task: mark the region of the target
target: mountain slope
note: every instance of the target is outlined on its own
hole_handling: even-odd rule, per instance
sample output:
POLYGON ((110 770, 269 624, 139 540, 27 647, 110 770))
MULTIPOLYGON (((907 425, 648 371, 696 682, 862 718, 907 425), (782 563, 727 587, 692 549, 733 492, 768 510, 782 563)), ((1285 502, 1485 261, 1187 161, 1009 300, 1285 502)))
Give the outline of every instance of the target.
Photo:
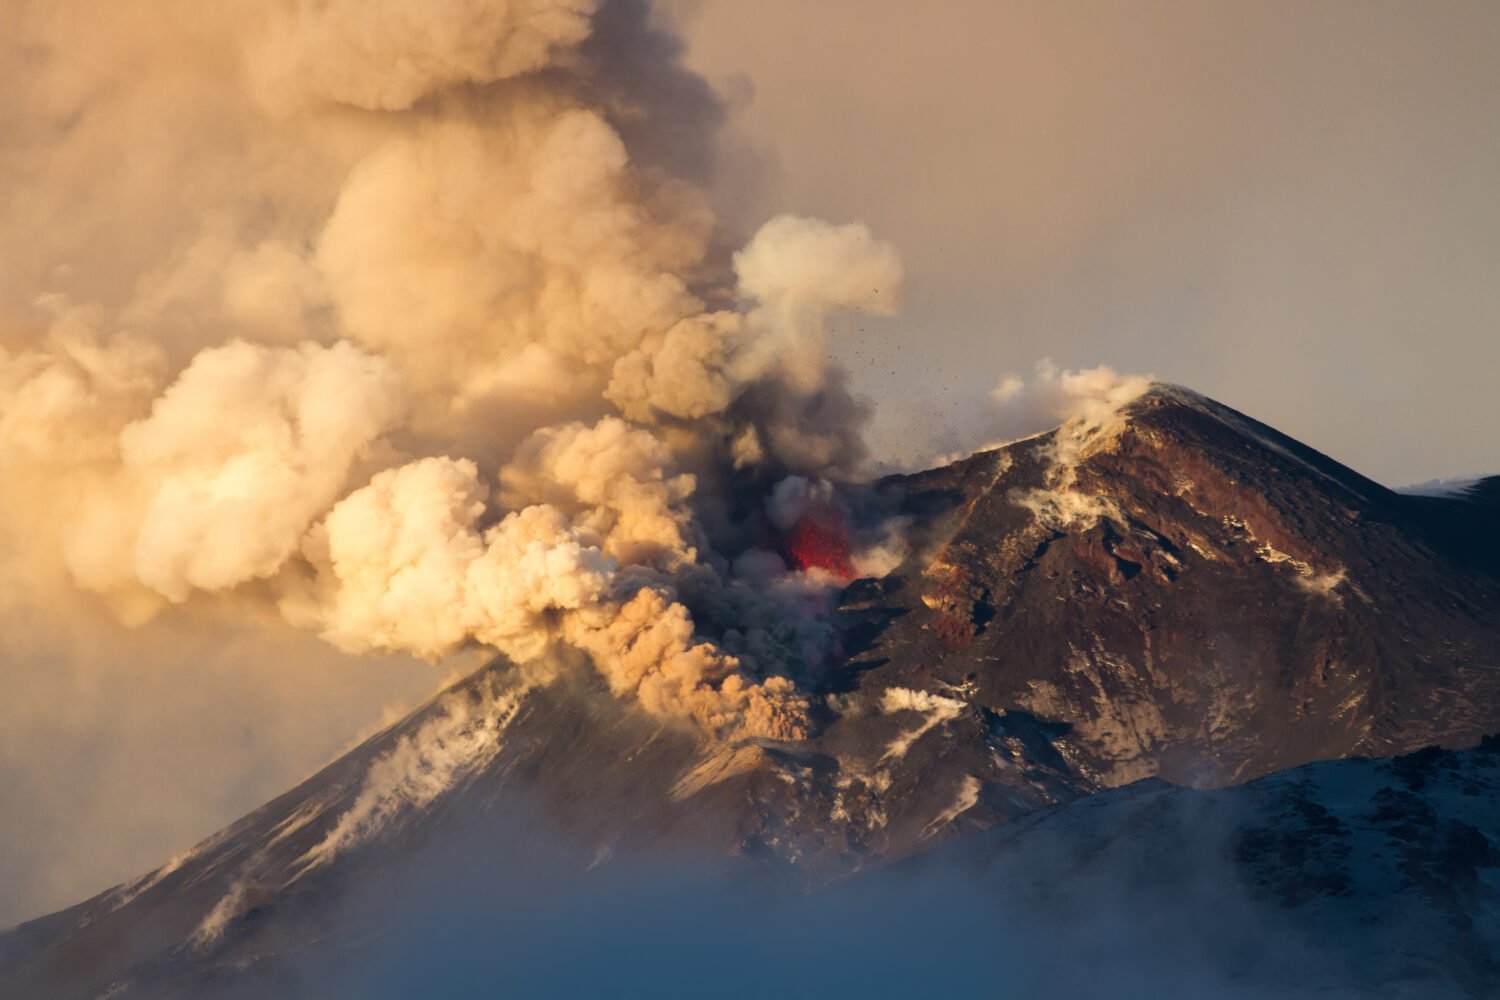
POLYGON ((258 811, 150 875, 0 938, 0 986, 23 995, 93 996, 112 988, 157 995, 210 993, 247 968, 271 968, 339 939, 338 899, 373 876, 401 871, 414 854, 476 835, 516 844, 515 826, 555 831, 552 852, 574 871, 652 855, 695 853, 818 885, 1153 774, 1180 785, 1226 785, 1316 760, 1470 744, 1500 727, 1500 567, 1490 493, 1450 499, 1400 496, 1228 408, 1180 389, 1159 386, 1129 406, 929 472, 886 480, 871 488, 903 518, 912 554, 888 577, 851 583, 834 612, 846 655, 817 681, 815 731, 806 742, 720 741, 643 713, 576 678, 539 683, 499 660, 258 811))
POLYGON ((1064 475, 1057 473, 1058 435, 1037 438, 901 482, 911 508, 947 506, 952 525, 924 561, 912 561, 884 595, 860 607, 888 624, 860 648, 858 685, 878 686, 898 677, 969 689, 968 702, 996 711, 1023 712, 1070 726, 1058 747, 1082 773, 1106 785, 1155 774, 1186 784, 1223 784, 1313 760, 1358 753, 1395 753, 1435 743, 1470 744, 1500 724, 1500 561, 1494 557, 1498 523, 1479 502, 1400 496, 1230 409, 1183 390, 1162 387, 1135 402, 1115 430, 1077 448, 1064 475))
POLYGON ((1150 952, 1180 948, 1221 977, 1214 992, 1261 990, 1267 995, 1492 996, 1500 981, 1500 740, 1489 739, 1479 748, 1456 752, 1432 749, 1390 760, 1357 759, 1311 764, 1228 789, 1201 791, 1144 781, 1021 820, 901 866, 901 877, 918 880, 959 874, 978 892, 1060 927, 1085 925, 1102 912, 1150 927, 1157 940, 1141 944, 1150 952))

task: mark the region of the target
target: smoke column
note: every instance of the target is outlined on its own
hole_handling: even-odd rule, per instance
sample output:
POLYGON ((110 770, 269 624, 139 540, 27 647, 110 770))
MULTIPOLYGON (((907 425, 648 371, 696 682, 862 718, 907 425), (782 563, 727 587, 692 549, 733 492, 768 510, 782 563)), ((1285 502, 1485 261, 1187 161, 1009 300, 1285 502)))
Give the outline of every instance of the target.
MULTIPOLYGON (((829 530, 786 520, 786 498, 859 468, 861 411, 822 350, 827 317, 840 310, 895 311, 903 272, 897 253, 862 227, 781 215, 735 250, 700 190, 720 109, 703 83, 679 67, 676 44, 635 0, 454 0, 150 2, 127 4, 18 2, 1 60, 22 91, 1 111, 4 250, 0 250, 0 452, 6 541, 13 575, 46 561, 131 623, 215 594, 269 607, 350 652, 408 651, 431 659, 473 643, 493 647, 539 674, 584 655, 617 695, 715 734, 796 738, 806 731, 806 702, 797 684, 827 651, 814 600, 841 575, 788 557, 780 538, 829 530)), ((833 541, 841 574, 860 559, 833 541)))

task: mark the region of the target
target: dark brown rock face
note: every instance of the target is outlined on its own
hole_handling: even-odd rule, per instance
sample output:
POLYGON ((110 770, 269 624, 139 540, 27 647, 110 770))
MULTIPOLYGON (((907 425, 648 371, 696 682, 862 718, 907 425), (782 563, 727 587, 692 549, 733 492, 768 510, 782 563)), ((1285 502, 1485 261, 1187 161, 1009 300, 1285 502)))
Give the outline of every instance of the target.
POLYGON ((1182 785, 1228 784, 1316 759, 1410 751, 1430 744, 1469 745, 1500 726, 1500 560, 1495 559, 1500 507, 1482 487, 1468 497, 1443 499, 1400 496, 1232 410, 1182 390, 1161 387, 1132 405, 1115 438, 1077 461, 1072 504, 1093 513, 1066 523, 1040 518, 1023 506, 1046 487, 1054 436, 1044 436, 902 481, 912 510, 947 508, 947 528, 861 611, 889 622, 863 644, 852 666, 860 688, 896 683, 966 689, 966 703, 1003 715, 1022 713, 1067 728, 1055 745, 1081 775, 1108 786, 1155 774, 1182 785))

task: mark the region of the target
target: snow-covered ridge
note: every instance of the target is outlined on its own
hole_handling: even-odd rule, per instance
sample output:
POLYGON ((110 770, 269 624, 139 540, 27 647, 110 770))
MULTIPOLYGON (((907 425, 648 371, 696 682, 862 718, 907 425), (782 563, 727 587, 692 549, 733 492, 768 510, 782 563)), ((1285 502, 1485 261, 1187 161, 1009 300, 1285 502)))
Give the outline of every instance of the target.
POLYGON ((1435 479, 1420 483, 1397 487, 1396 492, 1406 495, 1418 496, 1466 499, 1473 488, 1481 483, 1486 478, 1480 475, 1446 479, 1435 479))
MULTIPOLYGON (((391 748, 371 761, 350 803, 319 841, 276 878, 281 890, 345 852, 376 837, 422 811, 494 759, 503 746, 502 735, 518 712, 530 687, 524 683, 509 683, 489 674, 472 687, 465 685, 448 691, 433 702, 427 718, 412 732, 400 737, 391 748)), ((280 843, 323 819, 332 803, 321 796, 309 800, 277 823, 195 930, 190 943, 199 949, 217 943, 227 927, 253 904, 252 895, 269 889, 265 874, 256 871, 259 860, 280 843)), ((165 869, 156 876, 157 882, 169 872, 165 869)))
POLYGON ((492 679, 474 695, 462 690, 450 692, 437 702, 435 713, 413 734, 402 737, 390 751, 373 762, 354 802, 326 837, 304 857, 304 865, 310 868, 327 862, 336 854, 370 838, 405 813, 423 808, 456 785, 465 775, 481 768, 500 751, 500 736, 516 714, 528 689, 524 686, 503 689, 492 679))

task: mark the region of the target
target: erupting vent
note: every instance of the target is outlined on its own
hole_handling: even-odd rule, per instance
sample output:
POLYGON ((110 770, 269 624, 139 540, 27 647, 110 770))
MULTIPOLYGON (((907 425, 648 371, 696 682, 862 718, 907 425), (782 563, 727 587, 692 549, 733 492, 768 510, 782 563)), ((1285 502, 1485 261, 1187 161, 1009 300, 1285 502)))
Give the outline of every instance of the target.
POLYGON ((802 570, 820 569, 846 581, 854 577, 847 526, 840 512, 827 508, 810 511, 794 524, 788 533, 785 543, 786 556, 795 569, 802 570))

